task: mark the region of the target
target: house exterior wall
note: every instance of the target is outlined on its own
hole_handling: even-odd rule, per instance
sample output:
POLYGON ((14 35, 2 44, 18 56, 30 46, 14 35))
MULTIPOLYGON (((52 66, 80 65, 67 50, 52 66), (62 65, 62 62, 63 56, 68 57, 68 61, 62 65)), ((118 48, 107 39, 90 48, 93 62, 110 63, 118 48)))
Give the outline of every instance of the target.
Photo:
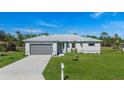
POLYGON ((30 43, 25 43, 25 55, 30 55, 30 43))
POLYGON ((57 43, 53 43, 53 55, 57 55, 57 43))
MULTIPOLYGON (((76 43, 76 46, 75 44, 78 53, 101 53, 101 43, 95 43, 95 45, 93 46, 89 46, 89 43, 85 43, 81 42, 83 43, 76 43)), ((59 47, 57 43, 58 42, 26 42, 25 45, 25 53, 26 55, 30 55, 30 44, 52 44, 53 46, 53 54, 51 55, 57 55, 58 51, 58 47, 59 47)), ((68 42, 64 43, 64 46, 63 53, 70 52, 71 52, 72 48, 72 42, 68 42)))
MULTIPOLYGON (((101 43, 95 43, 95 45, 93 46, 89 46, 89 43, 85 43, 81 42, 83 43, 76 43, 76 48, 78 53, 101 53, 101 43)), ((67 46, 67 52, 71 52, 72 47, 72 43, 68 43, 69 46, 67 46)))
POLYGON ((76 48, 78 53, 81 53, 82 51, 82 43, 76 43, 76 48))
POLYGON ((65 41, 64 46, 63 53, 66 53, 67 51, 67 43, 65 41))
POLYGON ((72 43, 67 43, 67 52, 71 52, 72 47, 72 43))
POLYGON ((82 52, 85 53, 101 53, 101 43, 95 43, 95 45, 93 46, 89 46, 89 43, 83 43, 82 48, 82 52))

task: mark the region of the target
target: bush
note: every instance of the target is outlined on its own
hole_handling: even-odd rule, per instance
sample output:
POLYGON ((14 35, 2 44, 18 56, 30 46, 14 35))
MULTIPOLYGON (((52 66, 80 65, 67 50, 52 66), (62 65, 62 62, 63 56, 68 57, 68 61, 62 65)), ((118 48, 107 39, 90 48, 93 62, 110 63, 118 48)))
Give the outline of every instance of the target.
POLYGON ((77 48, 73 48, 72 50, 71 48, 71 53, 77 53, 77 48))
POLYGON ((74 61, 78 61, 79 60, 79 56, 77 54, 72 60, 74 61))
POLYGON ((5 52, 6 51, 6 47, 4 45, 0 45, 0 52, 5 52))
POLYGON ((24 47, 16 47, 16 51, 19 52, 24 51, 24 47))
POLYGON ((14 59, 14 57, 10 57, 9 59, 14 59))
POLYGON ((8 54, 2 53, 1 56, 6 56, 8 54))
POLYGON ((77 53, 77 48, 75 48, 74 52, 77 53))
POLYGON ((73 49, 71 49, 71 53, 73 53, 73 49))

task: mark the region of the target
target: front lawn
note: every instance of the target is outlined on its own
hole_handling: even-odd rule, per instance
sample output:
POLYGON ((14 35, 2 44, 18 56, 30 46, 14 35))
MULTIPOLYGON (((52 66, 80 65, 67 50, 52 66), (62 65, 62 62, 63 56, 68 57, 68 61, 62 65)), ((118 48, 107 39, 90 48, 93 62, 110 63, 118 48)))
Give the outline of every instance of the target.
POLYGON ((8 65, 24 57, 24 52, 7 52, 9 53, 5 53, 1 58, 0 56, 0 68, 4 66, 8 65))
POLYGON ((61 62, 63 62, 65 66, 64 72, 66 77, 69 77, 65 79, 74 80, 120 80, 124 79, 124 54, 119 50, 115 50, 108 48, 103 48, 102 50, 102 54, 76 54, 79 56, 79 60, 78 61, 74 61, 72 60, 75 54, 69 53, 64 56, 60 57, 52 57, 44 72, 43 73, 46 79, 49 80, 60 80, 60 66, 61 62))

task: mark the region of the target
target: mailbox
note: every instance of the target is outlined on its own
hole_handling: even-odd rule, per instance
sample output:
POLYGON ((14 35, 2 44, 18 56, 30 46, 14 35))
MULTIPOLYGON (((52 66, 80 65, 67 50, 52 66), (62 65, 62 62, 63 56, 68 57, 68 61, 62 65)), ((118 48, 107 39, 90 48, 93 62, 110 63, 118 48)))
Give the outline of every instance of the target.
POLYGON ((61 80, 64 80, 64 63, 61 63, 61 80))
POLYGON ((64 63, 61 63, 61 68, 64 69, 64 63))

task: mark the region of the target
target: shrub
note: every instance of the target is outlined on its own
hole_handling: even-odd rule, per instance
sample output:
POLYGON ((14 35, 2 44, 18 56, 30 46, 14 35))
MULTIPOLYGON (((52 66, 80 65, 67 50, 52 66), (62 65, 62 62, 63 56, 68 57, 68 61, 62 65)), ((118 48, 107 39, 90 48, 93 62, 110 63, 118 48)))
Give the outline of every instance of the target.
POLYGON ((71 59, 74 61, 78 61, 79 60, 79 56, 77 55, 73 57, 75 58, 71 59))
POLYGON ((6 47, 4 45, 0 45, 0 52, 5 52, 6 51, 6 47))
POLYGON ((1 56, 6 56, 8 54, 2 53, 1 56))
POLYGON ((76 47, 74 52, 77 53, 77 49, 76 47))
POLYGON ((73 49, 71 49, 71 53, 73 53, 73 49))

